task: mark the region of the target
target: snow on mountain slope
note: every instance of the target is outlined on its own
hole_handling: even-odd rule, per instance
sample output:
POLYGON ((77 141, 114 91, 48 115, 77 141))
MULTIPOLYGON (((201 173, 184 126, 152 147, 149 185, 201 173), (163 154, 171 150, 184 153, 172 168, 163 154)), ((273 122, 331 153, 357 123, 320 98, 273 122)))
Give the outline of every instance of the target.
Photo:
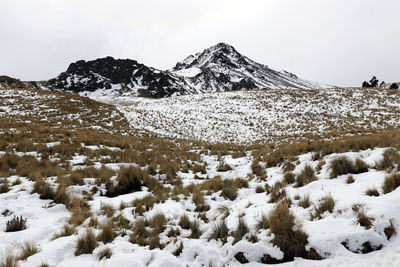
POLYGON ((353 88, 346 89, 339 88, 337 89, 305 90, 301 89, 273 89, 266 91, 253 91, 213 93, 173 97, 162 99, 153 99, 122 97, 100 97, 95 99, 116 105, 124 113, 134 128, 155 133, 162 136, 218 142, 231 142, 245 144, 286 142, 290 140, 308 139, 335 138, 339 136, 368 132, 400 126, 400 93, 393 90, 359 89, 353 88))
POLYGON ((299 88, 316 89, 328 86, 301 79, 291 73, 284 71, 278 71, 253 61, 237 52, 234 47, 224 43, 220 43, 192 56, 190 56, 178 64, 170 71, 176 74, 185 76, 188 83, 198 92, 211 92, 220 91, 262 89, 281 88, 299 88))
POLYGON ((0 76, 0 88, 20 87, 25 88, 39 88, 72 92, 91 97, 96 97, 102 95, 115 96, 119 95, 138 96, 161 98, 176 95, 194 94, 198 93, 243 90, 287 88, 292 88, 314 89, 328 87, 333 87, 301 79, 295 75, 286 71, 278 71, 253 61, 237 52, 231 45, 221 43, 206 49, 201 53, 190 56, 183 61, 176 64, 173 69, 164 71, 149 67, 130 59, 115 59, 111 57, 107 57, 89 61, 80 60, 69 65, 68 69, 49 81, 29 82, 23 82, 7 77, 3 80, 0 76))

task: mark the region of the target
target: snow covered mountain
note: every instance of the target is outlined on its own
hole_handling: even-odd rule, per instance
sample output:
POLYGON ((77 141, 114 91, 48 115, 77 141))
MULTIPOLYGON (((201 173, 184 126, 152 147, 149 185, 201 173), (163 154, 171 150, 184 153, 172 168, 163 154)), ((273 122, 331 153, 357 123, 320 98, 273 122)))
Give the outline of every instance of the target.
POLYGON ((301 88, 306 89, 327 87, 316 83, 301 79, 289 72, 285 71, 279 71, 272 69, 265 65, 255 62, 236 51, 234 47, 224 43, 220 43, 192 56, 190 56, 181 62, 177 63, 171 71, 177 75, 184 76, 191 87, 192 92, 206 92, 221 91, 240 90, 263 89, 290 88, 301 88))
POLYGON ((173 94, 184 94, 187 86, 183 78, 173 75, 168 72, 151 68, 130 59, 115 59, 111 57, 107 57, 91 61, 87 61, 81 60, 71 64, 68 68, 66 72, 61 73, 59 76, 44 83, 47 88, 71 91, 76 93, 89 92, 95 93, 99 91, 113 95, 120 95, 122 94, 143 96, 162 97, 169 96, 173 94))
MULTIPOLYGON (((238 90, 271 89, 282 88, 286 89, 299 88, 306 89, 328 87, 317 83, 301 79, 291 73, 284 71, 278 71, 253 61, 237 52, 231 45, 220 43, 199 53, 187 57, 184 61, 177 63, 173 69, 165 71, 146 66, 131 59, 116 59, 109 57, 88 61, 81 60, 69 65, 68 69, 56 77, 47 81, 35 82, 19 82, 20 87, 32 87, 73 92, 92 97, 104 95, 118 96, 122 95, 154 97, 159 98, 175 95, 180 95, 200 93, 238 90)), ((0 87, 7 87, 0 84, 0 87)))

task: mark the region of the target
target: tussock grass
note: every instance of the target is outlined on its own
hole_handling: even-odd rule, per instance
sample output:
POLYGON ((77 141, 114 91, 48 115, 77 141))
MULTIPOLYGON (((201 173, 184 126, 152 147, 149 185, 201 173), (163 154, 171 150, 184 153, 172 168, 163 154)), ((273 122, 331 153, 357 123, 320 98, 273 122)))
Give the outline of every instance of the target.
POLYGON ((195 220, 193 222, 192 221, 190 225, 191 235, 190 234, 189 238, 196 239, 201 238, 199 237, 203 234, 200 228, 200 224, 199 221, 195 220))
POLYGON ((220 240, 223 242, 221 243, 226 243, 228 238, 229 230, 226 224, 225 220, 224 220, 217 222, 213 223, 212 229, 210 234, 208 238, 209 241, 213 239, 216 240, 220 240))
POLYGON ((301 187, 306 185, 311 182, 316 180, 315 174, 314 170, 310 165, 306 164, 303 169, 296 177, 296 187, 301 187))
POLYGON ((333 196, 325 196, 319 200, 319 202, 317 206, 314 206, 314 212, 311 217, 312 220, 316 219, 322 219, 322 215, 326 212, 332 213, 334 209, 335 205, 335 200, 331 197, 333 196))
POLYGON ((0 259, 0 267, 18 267, 19 265, 17 261, 16 257, 15 257, 11 255, 5 255, 7 256, 3 259, 0 259))
POLYGON ((37 243, 31 242, 25 242, 25 243, 22 248, 22 251, 19 257, 17 258, 20 260, 25 260, 29 257, 39 252, 39 250, 36 244, 37 243))
POLYGON ((356 174, 366 172, 368 171, 368 167, 366 163, 362 160, 358 158, 356 160, 354 164, 345 156, 341 156, 332 160, 330 164, 331 173, 330 178, 335 178, 341 175, 352 173, 352 174, 356 174))
POLYGON ((110 218, 115 214, 115 210, 112 205, 102 204, 100 209, 101 209, 102 214, 110 218))
POLYGON ((92 254, 93 251, 97 246, 96 238, 93 232, 93 231, 88 229, 85 234, 79 237, 77 241, 77 246, 75 252, 75 256, 77 256, 83 254, 92 254))
POLYGON ((274 234, 274 238, 272 239, 272 243, 280 248, 284 255, 282 262, 290 261, 294 260, 294 257, 300 257, 310 259, 320 259, 319 255, 313 250, 307 251, 305 247, 307 246, 308 242, 308 237, 306 233, 302 231, 299 227, 295 225, 295 219, 294 215, 290 211, 288 205, 284 203, 279 203, 276 207, 271 214, 268 219, 270 224, 270 231, 274 234))
POLYGON ((70 236, 74 234, 75 234, 75 230, 71 225, 67 224, 65 224, 62 231, 54 235, 53 240, 61 237, 70 236))
POLYGON ((376 197, 380 195, 377 189, 375 188, 371 188, 367 190, 365 194, 369 196, 374 196, 376 197))
POLYGON ((238 224, 236 228, 233 232, 233 235, 234 239, 233 244, 234 244, 243 239, 243 238, 249 231, 249 229, 246 223, 242 217, 239 217, 238 220, 238 224))
POLYGON ((400 174, 396 173, 390 175, 385 178, 382 188, 384 193, 385 194, 389 193, 397 189, 400 185, 400 174))
POLYGON ((376 168, 379 170, 385 170, 393 168, 395 163, 396 164, 399 165, 400 161, 400 156, 396 150, 394 149, 387 149, 383 154, 383 159, 377 162, 376 164, 376 168))
POLYGON ((190 229, 191 225, 191 222, 189 218, 185 213, 180 219, 179 221, 179 225, 184 229, 190 229))
POLYGON ((308 195, 304 195, 306 196, 302 196, 304 197, 300 199, 298 204, 300 204, 298 205, 306 209, 307 208, 311 206, 311 202, 309 197, 308 195))
POLYGON ((116 236, 116 234, 113 229, 113 224, 111 220, 108 221, 102 225, 100 227, 101 232, 97 238, 98 241, 102 241, 104 244, 112 242, 116 236))
POLYGON ((99 252, 97 256, 98 256, 99 261, 100 261, 105 258, 106 259, 107 259, 111 258, 112 254, 112 250, 108 247, 107 247, 103 249, 99 252))
POLYGON ((351 184, 355 182, 353 181, 355 181, 353 176, 351 175, 350 174, 347 178, 346 182, 347 184, 351 184))
POLYGON ((372 226, 372 221, 375 219, 372 217, 367 216, 365 212, 363 211, 358 211, 357 214, 357 220, 360 225, 361 226, 367 229, 370 229, 372 226))

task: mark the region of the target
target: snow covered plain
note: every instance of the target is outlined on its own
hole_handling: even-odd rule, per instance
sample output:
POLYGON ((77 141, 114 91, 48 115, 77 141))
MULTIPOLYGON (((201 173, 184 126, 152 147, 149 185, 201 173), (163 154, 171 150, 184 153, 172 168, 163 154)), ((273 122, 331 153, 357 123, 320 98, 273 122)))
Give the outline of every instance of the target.
POLYGON ((352 88, 341 89, 299 90, 287 90, 283 89, 258 91, 211 93, 171 97, 162 99, 154 99, 126 97, 95 96, 97 100, 115 105, 126 115, 132 126, 136 129, 174 138, 194 139, 215 142, 230 142, 243 144, 260 143, 282 143, 290 140, 332 138, 352 134, 371 132, 378 130, 394 128, 400 126, 399 114, 400 110, 400 94, 395 90, 383 90, 352 88))
MULTIPOLYGON (((281 167, 266 168, 268 178, 264 181, 255 178, 249 182, 248 188, 239 189, 237 198, 233 200, 224 199, 218 191, 205 196, 206 203, 210 204, 210 210, 206 213, 208 224, 200 219, 192 199, 180 196, 178 200, 169 199, 163 203, 155 204, 152 209, 144 213, 143 218, 150 218, 159 213, 165 214, 168 220, 166 230, 160 234, 160 241, 166 245, 162 250, 158 249, 150 250, 148 246, 140 246, 129 242, 129 235, 119 235, 110 243, 104 245, 101 241, 92 254, 74 255, 78 237, 89 227, 89 218, 76 229, 76 234, 52 240, 71 216, 63 204, 51 204, 52 200, 40 200, 38 194, 31 194, 34 182, 22 177, 11 176, 8 180, 11 185, 18 177, 22 183, 11 187, 11 191, 0 195, 0 225, 4 226, 6 222, 15 215, 21 215, 28 219, 28 229, 18 232, 0 232, 0 255, 5 256, 7 252, 18 253, 25 242, 35 241, 40 251, 25 261, 20 261, 21 266, 38 266, 44 262, 52 266, 199 266, 207 265, 218 266, 242 266, 234 257, 237 252, 242 252, 249 261, 245 266, 262 266, 257 262, 265 253, 277 258, 282 257, 282 252, 270 243, 272 236, 267 235, 269 230, 257 230, 257 222, 263 215, 267 215, 276 207, 276 203, 269 203, 271 196, 264 192, 254 193, 257 187, 272 186, 283 179, 284 173, 281 167), (239 242, 232 244, 233 237, 229 237, 226 244, 216 240, 207 240, 215 222, 221 221, 225 218, 228 228, 232 231, 237 225, 239 216, 243 218, 249 228, 249 233, 239 242), (192 220, 197 220, 203 233, 199 239, 189 238, 191 231, 183 229, 179 225, 179 219, 185 214, 192 220), (112 252, 111 258, 98 261, 98 253, 108 246, 112 252), (166 234, 172 228, 181 230, 174 242, 166 234), (183 243, 183 249, 179 257, 171 254, 183 243), (257 235, 258 242, 253 243, 246 240, 252 234, 257 235), (227 213, 220 213, 221 204, 226 207, 227 213)), ((392 223, 398 230, 400 219, 400 198, 399 189, 384 195, 381 188, 387 172, 374 170, 375 164, 382 159, 383 148, 358 152, 344 153, 350 160, 361 159, 371 166, 367 173, 353 174, 354 182, 350 184, 346 182, 349 175, 343 175, 330 179, 329 162, 341 155, 333 154, 325 157, 319 161, 314 161, 312 153, 302 155, 292 163, 296 166, 292 173, 299 174, 307 163, 315 169, 320 162, 326 162, 316 176, 317 180, 299 188, 289 185, 285 187, 287 196, 293 201, 290 210, 295 216, 297 224, 308 234, 309 247, 314 249, 327 259, 315 261, 296 258, 294 262, 284 263, 285 266, 396 266, 400 263, 400 236, 395 235, 388 240, 383 231, 392 223), (320 199, 331 195, 335 201, 333 212, 323 212, 320 219, 311 220, 310 215, 320 199), (354 205, 358 205, 372 220, 372 225, 369 229, 359 225, 354 205), (362 244, 368 241, 374 246, 382 249, 365 254, 352 252, 363 249, 362 244), (309 196, 312 205, 306 208, 300 207, 298 198, 309 196), (379 196, 368 196, 365 191, 375 187, 379 192, 379 196)), ((132 224, 142 216, 135 216, 129 202, 149 194, 147 188, 142 191, 128 194, 113 198, 102 197, 98 191, 89 202, 93 215, 100 223, 108 218, 101 211, 101 205, 110 205, 116 209, 113 218, 123 215, 132 224), (128 207, 120 208, 121 201, 128 207)), ((250 175, 251 156, 233 159, 230 155, 222 159, 231 166, 232 170, 218 173, 217 168, 219 161, 217 156, 203 156, 204 160, 207 164, 207 174, 196 173, 200 177, 219 175, 224 179, 233 179, 250 175)), ((69 194, 81 195, 85 191, 91 191, 90 179, 86 179, 87 185, 69 187, 69 194)), ((193 173, 178 173, 185 184, 203 182, 193 173)), ((54 186, 55 177, 50 177, 46 180, 54 186)), ((99 234, 101 230, 95 229, 95 234, 99 234)), ((128 234, 132 231, 127 229, 128 234)))
MULTIPOLYGON (((296 225, 293 229, 302 229, 307 236, 306 250, 314 250, 324 259, 320 260, 295 259, 282 266, 398 266, 400 262, 400 237, 398 233, 400 218, 400 189, 398 181, 390 192, 383 189, 386 178, 399 173, 399 152, 386 146, 338 154, 332 153, 323 156, 310 153, 285 157, 284 162, 270 167, 262 159, 258 165, 262 173, 254 172, 257 151, 229 144, 215 145, 191 141, 153 139, 146 137, 127 136, 127 122, 115 108, 77 96, 32 90, 2 90, 0 96, 0 236, 0 267, 8 254, 17 257, 23 252, 26 243, 37 245, 38 251, 18 261, 20 266, 243 266, 260 266, 266 255, 280 261, 286 252, 274 244, 275 235, 268 219, 282 203, 290 204, 289 211, 294 216, 296 225), (123 193, 113 197, 105 196, 110 184, 116 184, 122 171, 127 165, 145 171, 158 183, 142 183, 140 191, 123 193), (360 171, 332 176, 331 164, 343 155, 352 163, 362 160, 367 165, 360 171), (78 208, 71 208, 71 202, 62 203, 42 188, 45 182, 54 193, 63 185, 68 196, 84 200, 78 208), (97 239, 93 252, 76 255, 79 239, 85 236, 87 229, 91 229, 97 239), (15 232, 6 232, 6 224, 16 216, 27 218, 27 229, 15 232), (114 232, 111 242, 102 241, 103 225, 111 220, 114 232), (315 176, 309 183, 298 185, 306 166, 310 166, 315 176), (218 238, 212 238, 215 226, 226 222, 227 229, 218 238), (161 214, 166 217, 158 231, 151 222, 161 214), (238 239, 237 232, 240 217, 246 225, 246 230, 238 239), (80 213, 83 208, 88 210, 82 221, 74 222, 80 213), (93 171, 107 168, 108 178, 93 171), (106 248, 110 249, 110 257, 99 258, 106 248), (321 208, 326 199, 332 200, 327 210, 321 208), (185 214, 191 223, 190 228, 182 222, 185 214), (72 229, 58 237, 66 224, 72 229), (56 129, 51 127, 56 120, 63 122, 56 129), (81 181, 77 175, 79 170, 83 171, 81 181), (141 221, 146 227, 137 231, 141 221), (139 234, 145 235, 141 241, 139 234)), ((246 92, 191 96, 195 100, 205 98, 201 108, 218 103, 239 114, 240 106, 234 95, 247 100, 244 111, 253 110, 252 117, 259 114, 251 107, 276 103, 280 110, 290 109, 302 124, 319 114, 303 111, 308 107, 331 113, 332 123, 324 122, 330 130, 340 124, 338 111, 321 102, 323 99, 335 107, 345 106, 352 116, 344 116, 355 127, 395 127, 398 106, 397 93, 382 91, 341 91, 335 89, 325 98, 317 91, 294 91, 286 96, 276 93, 256 92, 250 95, 246 92), (288 98, 298 103, 296 113, 280 100, 288 98)), ((119 109, 129 115, 129 104, 150 103, 154 110, 155 100, 171 110, 184 105, 183 100, 190 100, 189 96, 162 100, 134 99, 127 103, 125 98, 117 98, 119 109), (181 104, 169 106, 162 101, 177 101, 181 104)), ((218 122, 230 117, 227 109, 223 118, 222 107, 215 106, 218 122)), ((230 123, 239 127, 241 115, 230 123)), ((289 119, 274 118, 273 122, 289 119)), ((207 128, 208 117, 203 120, 207 128)), ((275 109, 268 107, 264 113, 275 109)), ((269 116, 264 115, 254 122, 269 116)))

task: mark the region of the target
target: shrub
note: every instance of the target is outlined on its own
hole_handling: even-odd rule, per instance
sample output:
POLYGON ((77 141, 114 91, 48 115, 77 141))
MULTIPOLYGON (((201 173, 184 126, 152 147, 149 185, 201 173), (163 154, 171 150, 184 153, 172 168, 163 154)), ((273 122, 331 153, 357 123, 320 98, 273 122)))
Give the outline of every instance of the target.
POLYGON ((392 83, 390 87, 390 89, 394 89, 395 90, 399 89, 399 85, 395 83, 392 83))
POLYGON ((75 252, 75 256, 77 256, 83 254, 91 254, 96 247, 97 245, 96 238, 93 232, 91 232, 93 231, 88 229, 84 235, 78 238, 77 245, 75 252))
POLYGON ((242 240, 242 239, 249 231, 249 229, 247 225, 242 217, 241 216, 238 220, 238 224, 237 228, 233 231, 233 235, 234 239, 233 244, 237 243, 238 241, 242 240))
POLYGON ((382 187, 384 194, 390 193, 396 189, 400 186, 400 174, 391 174, 391 175, 386 177, 384 183, 382 187))
POLYGON ((27 219, 24 219, 21 214, 21 216, 19 217, 15 216, 11 219, 6 222, 6 232, 14 232, 24 230, 27 228, 27 219))
POLYGON ((112 252, 110 248, 108 247, 105 248, 98 253, 99 262, 100 261, 104 258, 108 259, 111 258, 112 254, 112 252))
POLYGON ((213 239, 217 240, 219 239, 224 243, 228 242, 227 241, 229 230, 226 224, 225 220, 223 220, 219 222, 216 222, 213 224, 211 233, 208 238, 208 242, 209 241, 213 239))
POLYGON ((39 251, 35 243, 33 242, 26 242, 22 248, 22 250, 21 254, 18 259, 21 260, 25 260, 29 257, 35 254, 39 251))
POLYGON ((308 243, 308 237, 306 233, 302 231, 299 227, 295 227, 295 218, 293 214, 289 211, 288 205, 284 203, 279 203, 269 217, 270 227, 270 231, 274 234, 274 238, 272 239, 272 243, 280 248, 284 255, 282 262, 290 261, 294 260, 294 257, 301 257, 310 259, 313 258, 319 258, 319 255, 313 250, 307 251, 305 247, 308 243))
POLYGON ((236 199, 238 195, 238 191, 236 187, 234 186, 227 186, 223 188, 220 195, 224 198, 232 201, 236 199))
POLYGON ((102 241, 104 244, 112 242, 116 236, 116 235, 113 229, 113 225, 112 221, 108 221, 100 227, 101 232, 97 239, 98 241, 102 241))
POLYGON ((366 191, 366 195, 371 196, 378 196, 380 195, 377 189, 375 188, 371 188, 366 191))
POLYGON ((318 206, 315 207, 315 212, 312 216, 312 219, 319 218, 317 219, 321 219, 322 214, 323 214, 327 211, 331 213, 332 213, 335 205, 335 203, 334 199, 330 196, 326 196, 319 200, 318 206))
POLYGON ((300 173, 300 174, 296 176, 296 185, 297 187, 301 187, 306 185, 311 182, 316 180, 314 169, 309 165, 307 163, 304 168, 300 173))

